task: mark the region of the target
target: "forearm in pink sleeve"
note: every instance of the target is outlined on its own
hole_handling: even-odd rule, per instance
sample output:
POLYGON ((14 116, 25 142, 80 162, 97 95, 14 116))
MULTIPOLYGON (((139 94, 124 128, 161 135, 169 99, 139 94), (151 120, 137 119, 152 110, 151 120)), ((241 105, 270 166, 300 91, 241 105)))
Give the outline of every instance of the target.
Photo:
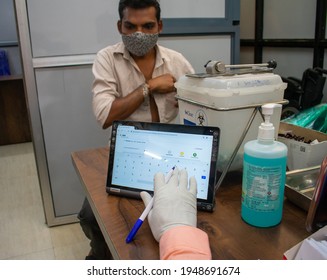
POLYGON ((179 259, 182 260, 207 260, 211 259, 211 253, 207 234, 203 231, 197 228, 189 226, 179 226, 170 229, 165 232, 162 236, 160 240, 160 259, 167 260, 179 259))

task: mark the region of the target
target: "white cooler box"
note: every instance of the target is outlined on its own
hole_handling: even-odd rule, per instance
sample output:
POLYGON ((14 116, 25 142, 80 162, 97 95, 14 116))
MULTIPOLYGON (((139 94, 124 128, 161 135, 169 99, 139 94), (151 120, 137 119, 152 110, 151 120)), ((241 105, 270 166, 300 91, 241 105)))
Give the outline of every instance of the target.
MULTIPOLYGON (((255 106, 251 108, 243 108, 244 106, 277 102, 283 102, 284 92, 287 85, 283 83, 281 77, 272 73, 261 73, 259 74, 247 74, 228 76, 219 76, 203 78, 199 78, 184 76, 179 79, 175 84, 179 106, 179 118, 181 124, 192 125, 217 126, 221 129, 220 143, 218 157, 218 170, 222 172, 227 165, 239 141, 254 110, 255 106)), ((263 119, 258 111, 250 128, 229 169, 229 171, 241 169, 243 161, 244 145, 247 141, 257 139, 258 128, 263 119)), ((276 140, 278 133, 279 125, 281 114, 281 109, 276 108, 271 121, 275 125, 276 140)))

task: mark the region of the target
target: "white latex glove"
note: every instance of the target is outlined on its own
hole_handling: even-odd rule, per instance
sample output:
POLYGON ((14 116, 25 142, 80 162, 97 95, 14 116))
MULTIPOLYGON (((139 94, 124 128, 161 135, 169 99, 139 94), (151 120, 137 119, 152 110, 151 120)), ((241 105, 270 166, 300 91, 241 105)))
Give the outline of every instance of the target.
MULTIPOLYGON (((154 198, 153 207, 148 216, 148 221, 152 232, 155 239, 159 242, 162 235, 165 231, 173 227, 184 225, 196 227, 197 219, 197 206, 196 202, 197 184, 193 175, 190 179, 188 189, 188 175, 186 170, 179 170, 176 168, 167 184, 165 182, 165 178, 164 174, 160 173, 155 174, 154 181, 154 198)), ((141 192, 141 197, 146 207, 152 198, 150 194, 146 192, 141 192)))

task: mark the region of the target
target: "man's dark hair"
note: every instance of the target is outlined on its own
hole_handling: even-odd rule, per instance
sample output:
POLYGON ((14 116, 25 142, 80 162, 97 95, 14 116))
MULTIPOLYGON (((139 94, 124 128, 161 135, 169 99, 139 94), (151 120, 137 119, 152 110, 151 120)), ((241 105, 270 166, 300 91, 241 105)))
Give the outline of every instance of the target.
POLYGON ((123 12, 127 7, 135 9, 141 9, 150 7, 154 7, 156 10, 156 17, 159 22, 161 16, 161 12, 160 5, 157 0, 120 0, 119 2, 119 6, 118 10, 119 12, 120 20, 122 20, 123 16, 123 12))

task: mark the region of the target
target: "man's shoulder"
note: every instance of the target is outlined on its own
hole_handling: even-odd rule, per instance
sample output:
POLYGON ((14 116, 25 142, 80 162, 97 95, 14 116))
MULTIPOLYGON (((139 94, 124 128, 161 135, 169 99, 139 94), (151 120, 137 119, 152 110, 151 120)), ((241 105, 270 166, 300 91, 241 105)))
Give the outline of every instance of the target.
POLYGON ((165 47, 158 45, 161 55, 161 56, 165 61, 170 62, 174 64, 181 65, 188 65, 189 68, 189 62, 182 53, 179 52, 175 50, 165 47))
POLYGON ((119 53, 123 53, 124 49, 123 43, 121 42, 118 43, 104 47, 104 48, 98 51, 98 54, 108 54, 119 53))
POLYGON ((158 47, 162 55, 166 55, 170 57, 183 57, 183 55, 179 52, 175 50, 159 45, 158 46, 158 47))
POLYGON ((183 54, 177 51, 166 47, 160 46, 158 45, 161 56, 161 58, 169 64, 177 67, 177 69, 183 69, 184 72, 186 68, 187 73, 188 72, 192 72, 194 71, 190 63, 183 54))

